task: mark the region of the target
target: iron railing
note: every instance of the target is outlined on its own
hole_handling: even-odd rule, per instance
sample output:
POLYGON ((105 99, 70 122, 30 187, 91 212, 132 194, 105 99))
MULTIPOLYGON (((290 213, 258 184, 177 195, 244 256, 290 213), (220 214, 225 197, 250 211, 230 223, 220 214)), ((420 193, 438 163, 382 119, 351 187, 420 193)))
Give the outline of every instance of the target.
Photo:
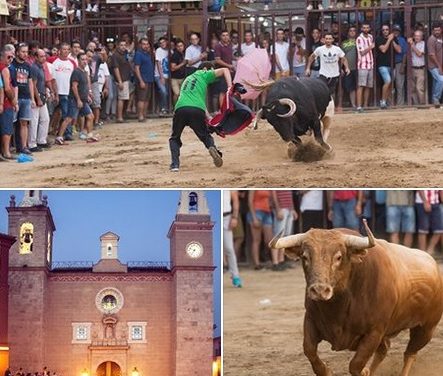
MULTIPOLYGON (((59 270, 83 270, 90 269, 94 266, 94 262, 90 261, 53 261, 50 269, 54 271, 59 270)), ((131 269, 150 270, 159 269, 170 270, 172 265, 170 261, 128 261, 126 265, 131 269)))

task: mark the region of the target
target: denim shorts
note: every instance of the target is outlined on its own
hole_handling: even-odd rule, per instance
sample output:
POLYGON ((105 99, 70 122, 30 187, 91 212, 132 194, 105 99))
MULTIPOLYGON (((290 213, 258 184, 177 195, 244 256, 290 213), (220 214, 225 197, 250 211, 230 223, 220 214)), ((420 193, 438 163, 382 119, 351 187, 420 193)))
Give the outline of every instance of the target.
POLYGON ((0 136, 8 135, 12 135, 14 132, 13 125, 14 115, 14 111, 11 107, 7 109, 6 108, 2 114, 0 114, 0 136))
POLYGON ((62 121, 64 119, 68 116, 69 97, 68 95, 59 95, 59 106, 61 110, 62 121))
POLYGON ((422 234, 428 234, 430 231, 434 234, 439 234, 443 233, 443 228, 442 217, 440 209, 440 205, 437 204, 431 205, 431 212, 425 212, 423 204, 417 204, 417 212, 418 228, 418 232, 422 234))
POLYGON ((383 66, 379 66, 378 69, 380 75, 385 85, 391 83, 392 79, 391 74, 391 67, 383 66))
POLYGON ((31 99, 20 99, 19 97, 18 102, 19 110, 16 114, 16 120, 31 121, 32 117, 32 114, 31 99))
MULTIPOLYGON (((256 210, 255 213, 256 213, 256 217, 261 223, 261 224, 265 226, 265 225, 272 226, 273 222, 272 213, 263 211, 261 210, 256 210)), ((253 223, 252 213, 248 212, 247 217, 248 223, 253 223)))
POLYGON ((415 222, 415 209, 413 206, 399 205, 386 206, 386 233, 415 233, 416 229, 415 222))
POLYGON ((80 116, 81 117, 86 116, 92 113, 92 111, 88 103, 84 101, 83 103, 83 107, 79 109, 77 106, 77 103, 74 97, 69 97, 68 113, 67 117, 72 118, 70 119, 75 119, 80 116))

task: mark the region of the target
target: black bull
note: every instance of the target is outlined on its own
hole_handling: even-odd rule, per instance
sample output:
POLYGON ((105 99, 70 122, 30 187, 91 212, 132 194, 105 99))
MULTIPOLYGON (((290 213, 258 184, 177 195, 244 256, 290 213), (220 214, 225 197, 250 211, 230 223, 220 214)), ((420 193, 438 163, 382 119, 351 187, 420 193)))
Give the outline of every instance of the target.
POLYGON ((257 120, 261 118, 266 119, 275 129, 280 135, 284 141, 291 142, 297 145, 301 143, 299 136, 304 135, 312 129, 316 141, 325 149, 330 150, 331 148, 327 142, 327 135, 322 133, 322 120, 324 117, 331 100, 328 87, 322 80, 315 78, 305 78, 299 79, 295 77, 287 77, 273 83, 270 87, 267 96, 267 102, 262 108, 257 115, 257 120), (296 106, 292 106, 291 100, 296 106))

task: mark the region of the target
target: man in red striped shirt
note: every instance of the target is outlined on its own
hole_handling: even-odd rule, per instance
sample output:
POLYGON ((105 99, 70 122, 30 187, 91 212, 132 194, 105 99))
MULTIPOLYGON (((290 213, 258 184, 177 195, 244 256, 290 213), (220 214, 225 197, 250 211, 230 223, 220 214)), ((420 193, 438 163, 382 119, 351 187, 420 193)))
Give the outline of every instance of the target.
POLYGON ((442 216, 439 205, 443 200, 443 191, 435 190, 420 190, 416 192, 416 202, 418 226, 418 241, 419 249, 426 251, 432 255, 435 247, 438 244, 440 237, 443 233, 443 223, 442 216), (427 245, 427 239, 430 232, 432 232, 432 234, 427 245))
POLYGON ((358 60, 357 64, 358 74, 357 103, 357 112, 363 112, 362 102, 364 97, 364 107, 367 107, 369 99, 371 88, 373 88, 373 83, 374 79, 373 74, 374 62, 373 51, 375 44, 372 36, 370 33, 370 24, 366 22, 362 24, 361 33, 356 40, 358 55, 358 60))

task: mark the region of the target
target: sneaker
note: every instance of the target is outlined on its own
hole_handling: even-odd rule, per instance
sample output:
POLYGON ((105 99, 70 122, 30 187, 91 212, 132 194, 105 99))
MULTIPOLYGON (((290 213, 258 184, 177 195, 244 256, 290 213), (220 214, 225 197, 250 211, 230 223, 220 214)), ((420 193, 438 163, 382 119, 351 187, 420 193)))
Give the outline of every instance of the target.
POLYGON ((170 167, 170 171, 173 172, 179 172, 179 166, 174 164, 171 164, 170 167))
POLYGON ((51 144, 47 143, 43 144, 37 144, 37 146, 43 149, 47 149, 51 148, 51 144))
POLYGON ((240 277, 235 277, 232 279, 232 283, 234 287, 241 288, 242 286, 242 282, 240 277))
POLYGON ((388 1, 387 4, 387 6, 392 6, 393 5, 392 1, 388 1))
POLYGON ((60 145, 64 145, 64 141, 63 137, 56 137, 55 142, 55 144, 60 145))
POLYGON ((211 146, 208 150, 213 160, 214 165, 217 167, 221 167, 223 164, 222 154, 217 150, 215 146, 211 146))
POLYGON ((74 140, 73 136, 69 135, 68 135, 64 137, 64 140, 69 141, 73 141, 74 140))
POLYGON ((79 139, 84 140, 85 140, 89 137, 88 136, 86 133, 82 132, 80 132, 79 137, 79 139))
POLYGON ((49 10, 51 14, 52 13, 59 13, 63 11, 63 8, 60 7, 54 4, 54 5, 51 6, 49 10))
POLYGON ((92 8, 91 4, 88 4, 85 10, 87 12, 92 12, 92 8))
POLYGON ((29 149, 32 153, 35 152, 42 152, 43 150, 41 147, 37 146, 35 147, 29 148, 29 149))
POLYGON ((20 153, 22 154, 31 155, 32 155, 32 151, 28 148, 23 148, 20 153))
POLYGON ((322 4, 319 4, 318 7, 319 10, 323 10, 324 9, 322 4))
POLYGON ((99 12, 99 8, 97 4, 95 4, 92 8, 92 12, 97 13, 99 12))
POLYGON ((363 113, 364 111, 362 107, 357 107, 355 112, 358 113, 363 113))
POLYGON ((380 108, 383 109, 387 109, 387 105, 386 101, 382 100, 380 102, 380 108))
POLYGON ((264 11, 269 11, 269 5, 267 4, 265 5, 264 6, 264 11))
POLYGON ((309 11, 313 9, 313 8, 312 4, 309 4, 306 9, 307 10, 309 11))
POLYGON ((274 264, 273 263, 272 268, 271 270, 274 271, 281 271, 285 270, 283 266, 284 265, 278 264, 274 264))

